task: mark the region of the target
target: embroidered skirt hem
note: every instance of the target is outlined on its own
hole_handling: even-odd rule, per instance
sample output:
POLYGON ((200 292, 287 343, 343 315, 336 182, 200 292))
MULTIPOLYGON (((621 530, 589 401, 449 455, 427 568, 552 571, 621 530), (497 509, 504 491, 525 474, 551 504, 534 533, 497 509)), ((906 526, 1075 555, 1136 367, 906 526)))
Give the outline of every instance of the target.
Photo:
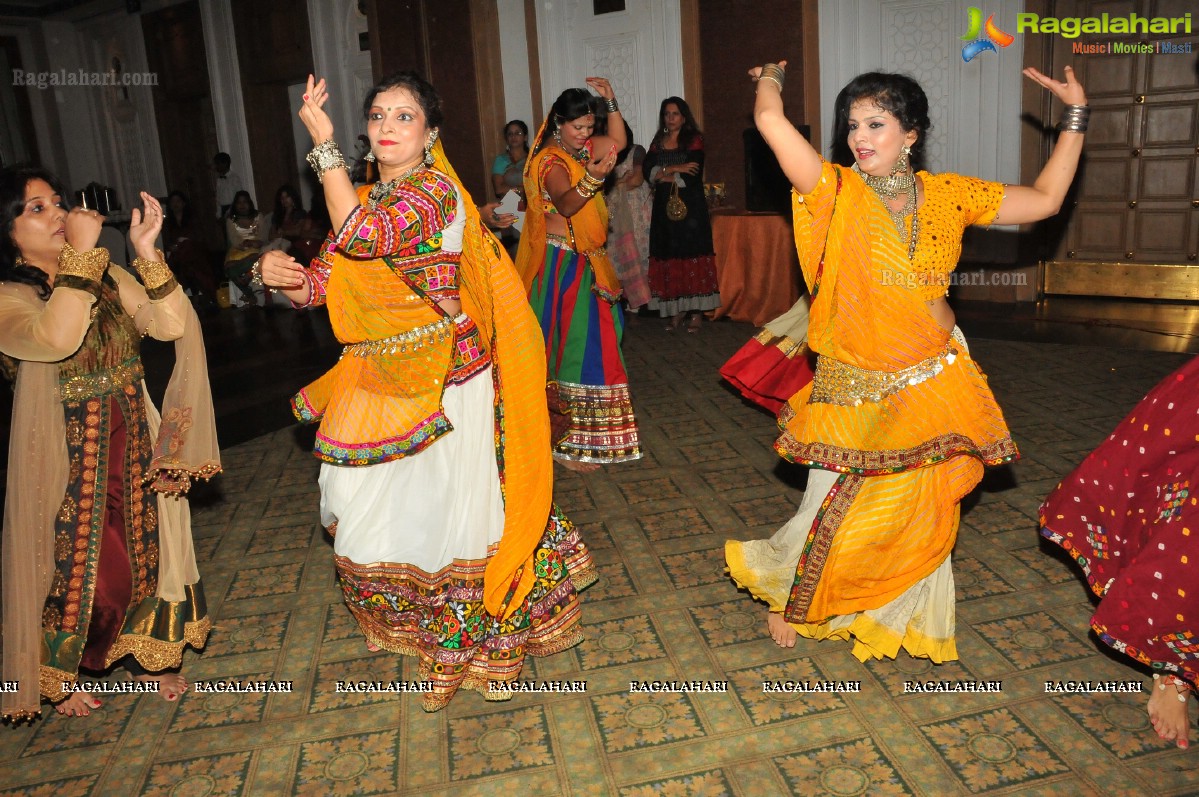
POLYGON ((526 566, 534 568, 535 584, 526 600, 505 618, 490 615, 483 606, 483 579, 488 560, 457 560, 433 574, 405 563, 358 564, 342 556, 334 557, 345 600, 367 641, 387 650, 419 658, 421 679, 431 683, 431 690, 423 695, 423 709, 431 712, 443 709, 460 689, 482 691, 490 700, 505 696, 506 692, 489 693, 490 682, 512 682, 519 677, 526 655, 550 656, 581 642, 579 589, 597 579, 592 557, 573 525, 555 510, 547 524, 545 535, 526 566))
POLYGON ((554 447, 554 457, 561 460, 598 463, 617 463, 637 460, 643 456, 639 441, 639 433, 627 384, 600 386, 559 382, 559 394, 569 406, 572 420, 568 435, 554 447))

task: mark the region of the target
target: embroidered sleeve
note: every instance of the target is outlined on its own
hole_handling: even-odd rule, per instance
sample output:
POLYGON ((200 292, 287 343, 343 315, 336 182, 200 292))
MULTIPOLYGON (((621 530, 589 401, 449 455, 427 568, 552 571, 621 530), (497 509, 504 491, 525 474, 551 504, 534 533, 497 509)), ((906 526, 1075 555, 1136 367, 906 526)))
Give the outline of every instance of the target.
POLYGON ((306 303, 294 305, 297 309, 325 305, 326 299, 327 285, 331 274, 336 246, 334 235, 330 232, 321 247, 317 255, 304 270, 304 274, 310 286, 309 298, 306 303))
POLYGON ((1005 195, 1005 186, 1000 183, 992 182, 973 177, 951 174, 939 175, 935 179, 946 178, 950 181, 952 192, 956 200, 956 207, 961 210, 963 227, 971 225, 987 225, 993 223, 999 213, 1001 204, 1005 195))
POLYGON ((373 259, 415 250, 418 244, 441 231, 455 214, 457 203, 456 194, 447 180, 434 172, 426 171, 421 179, 405 182, 373 209, 362 204, 349 215, 335 239, 336 246, 350 258, 373 259))

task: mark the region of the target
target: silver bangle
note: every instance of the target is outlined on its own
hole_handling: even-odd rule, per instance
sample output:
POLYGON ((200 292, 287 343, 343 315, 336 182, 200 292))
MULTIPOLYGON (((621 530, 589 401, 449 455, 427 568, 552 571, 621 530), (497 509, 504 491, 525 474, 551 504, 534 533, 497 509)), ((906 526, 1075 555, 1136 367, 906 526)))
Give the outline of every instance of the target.
POLYGON ((250 283, 255 286, 260 287, 264 287, 262 272, 262 267, 261 258, 255 261, 250 270, 250 283))
POLYGON ((323 183, 323 177, 326 172, 333 169, 347 169, 344 158, 336 142, 332 139, 328 139, 315 147, 307 154, 306 159, 317 175, 319 182, 323 183))
POLYGON ((785 70, 777 64, 769 63, 762 66, 758 80, 767 79, 773 80, 779 87, 781 91, 785 81, 785 70))
POLYGON ((604 103, 609 114, 619 113, 619 107, 615 97, 611 98, 605 98, 604 103))
POLYGON ((769 81, 774 82, 777 86, 781 95, 783 88, 783 84, 776 78, 772 75, 762 75, 759 79, 759 84, 763 81, 769 81))
POLYGON ((1066 105, 1062 119, 1056 128, 1062 132, 1085 133, 1088 128, 1090 113, 1090 107, 1086 105, 1066 105))

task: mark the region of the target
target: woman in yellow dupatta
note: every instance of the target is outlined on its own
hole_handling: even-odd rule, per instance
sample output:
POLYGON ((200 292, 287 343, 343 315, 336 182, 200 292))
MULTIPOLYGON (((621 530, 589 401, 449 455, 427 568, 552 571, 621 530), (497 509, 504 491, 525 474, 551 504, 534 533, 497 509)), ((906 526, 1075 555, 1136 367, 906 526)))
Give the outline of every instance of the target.
POLYGON ((609 213, 600 189, 625 143, 625 133, 611 86, 602 78, 588 78, 588 84, 598 91, 608 111, 610 136, 594 136, 598 99, 584 89, 567 89, 557 98, 539 132, 525 169, 525 191, 528 210, 516 262, 542 330, 549 375, 570 415, 570 424, 562 439, 554 441, 554 457, 571 471, 593 470, 601 465, 636 460, 642 456, 621 346, 624 321, 619 301, 622 290, 606 248, 609 213))
POLYGON ((512 263, 482 223, 469 195, 444 157, 437 135, 443 116, 437 91, 415 73, 401 72, 383 79, 366 97, 363 114, 381 182, 354 191, 323 106, 328 97, 324 81, 309 80, 301 115, 316 145, 309 159, 321 180, 335 229, 308 268, 281 253, 268 253, 257 266, 266 285, 279 289, 298 306, 326 305, 344 354, 336 365, 292 400, 297 418, 320 423, 315 453, 321 461, 322 521, 334 536, 335 561, 345 600, 371 648, 419 656, 422 678, 432 684, 423 697, 426 711, 442 709, 461 687, 485 692, 490 700, 512 694, 489 687, 518 678, 526 654, 548 656, 580 642, 578 590, 595 580, 594 567, 574 528, 552 505, 552 469, 540 333, 512 263))
POLYGON ((945 298, 966 225, 1022 224, 1056 214, 1076 171, 1088 112, 1083 90, 1068 66, 1064 84, 1029 68, 1024 73, 1068 104, 1059 143, 1033 187, 1006 186, 960 175, 917 172, 929 123, 927 99, 917 83, 902 75, 871 73, 856 77, 836 98, 837 130, 855 157, 853 169, 827 164, 782 114, 783 62, 750 71, 757 84, 755 121, 793 185, 796 244, 812 299, 807 343, 818 355, 814 381, 792 397, 779 414, 778 454, 811 468, 803 502, 796 516, 769 540, 726 543, 726 558, 732 579, 769 605, 768 630, 779 646, 792 647, 797 637, 855 639, 853 654, 860 659, 894 657, 900 648, 938 663, 957 658, 954 630, 954 593, 950 557, 958 529, 960 500, 981 480, 983 467, 1014 460, 1019 455, 980 368, 972 359, 945 298))

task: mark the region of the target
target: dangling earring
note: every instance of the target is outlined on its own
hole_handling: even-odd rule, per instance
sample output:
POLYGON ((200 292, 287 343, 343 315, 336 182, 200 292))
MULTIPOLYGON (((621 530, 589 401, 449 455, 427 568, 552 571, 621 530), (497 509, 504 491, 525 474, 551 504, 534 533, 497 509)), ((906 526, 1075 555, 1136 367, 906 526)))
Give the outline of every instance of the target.
POLYGON ((911 147, 905 144, 901 147, 900 156, 892 168, 891 175, 903 174, 909 170, 909 156, 911 152, 911 147))
POLYGON ((27 266, 27 262, 22 256, 18 255, 14 261, 14 268, 21 268, 27 266))
POLYGON ((438 129, 434 129, 426 144, 425 148, 424 165, 428 167, 434 165, 435 159, 432 150, 438 138, 438 129))
POLYGON ((560 129, 556 127, 553 132, 552 135, 557 145, 561 148, 565 148, 561 138, 560 129))
POLYGON ((363 156, 363 160, 370 163, 373 163, 377 160, 373 152, 374 151, 369 151, 363 156))

